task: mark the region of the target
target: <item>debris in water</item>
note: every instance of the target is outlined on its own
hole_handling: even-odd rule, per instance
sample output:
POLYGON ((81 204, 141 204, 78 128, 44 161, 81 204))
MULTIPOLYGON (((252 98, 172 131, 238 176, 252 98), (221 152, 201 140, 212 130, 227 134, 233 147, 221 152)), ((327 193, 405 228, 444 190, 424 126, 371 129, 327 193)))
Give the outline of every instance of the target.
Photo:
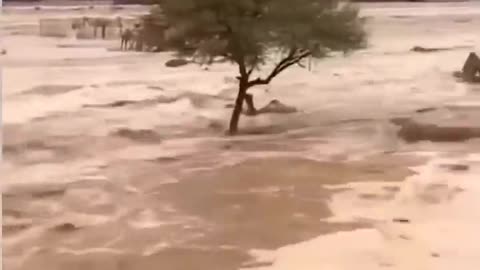
POLYGON ((67 222, 55 226, 53 229, 60 232, 71 232, 76 230, 79 229, 78 227, 73 224, 69 222, 67 222))
POLYGON ((440 167, 448 169, 452 171, 468 171, 470 167, 468 166, 470 165, 460 164, 441 164, 440 167))
POLYGON ((411 51, 418 52, 424 52, 422 53, 429 52, 435 52, 439 51, 444 50, 446 49, 438 48, 429 48, 418 46, 414 46, 411 50, 411 51))
POLYGON ((419 113, 424 113, 436 110, 438 109, 434 107, 427 107, 425 108, 418 109, 414 112, 419 113))
POLYGON ((398 223, 410 223, 410 220, 406 218, 395 218, 391 221, 398 223))
POLYGON ((164 90, 165 89, 160 86, 154 86, 150 85, 146 87, 149 89, 155 90, 164 91, 164 90))
POLYGON ((410 51, 422 53, 427 53, 452 50, 458 49, 461 49, 470 48, 470 46, 462 46, 444 47, 430 47, 414 46, 414 47, 410 49, 410 51))
POLYGON ((165 63, 165 66, 170 67, 178 67, 186 65, 190 62, 184 59, 171 59, 165 63))
POLYGON ((108 104, 100 105, 85 105, 85 107, 110 107, 114 108, 117 107, 121 107, 136 103, 136 101, 126 100, 120 100, 108 104))

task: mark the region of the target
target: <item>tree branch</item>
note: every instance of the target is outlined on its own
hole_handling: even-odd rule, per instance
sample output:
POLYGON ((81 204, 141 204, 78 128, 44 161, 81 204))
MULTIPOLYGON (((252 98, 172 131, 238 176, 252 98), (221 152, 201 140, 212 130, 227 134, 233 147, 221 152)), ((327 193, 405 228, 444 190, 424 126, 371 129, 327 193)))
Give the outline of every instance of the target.
POLYGON ((251 87, 257 85, 262 85, 269 84, 273 78, 274 78, 278 75, 283 71, 289 67, 300 62, 303 59, 311 55, 311 52, 308 50, 301 50, 294 48, 292 48, 288 55, 278 63, 269 75, 265 78, 258 78, 249 82, 247 87, 251 87))

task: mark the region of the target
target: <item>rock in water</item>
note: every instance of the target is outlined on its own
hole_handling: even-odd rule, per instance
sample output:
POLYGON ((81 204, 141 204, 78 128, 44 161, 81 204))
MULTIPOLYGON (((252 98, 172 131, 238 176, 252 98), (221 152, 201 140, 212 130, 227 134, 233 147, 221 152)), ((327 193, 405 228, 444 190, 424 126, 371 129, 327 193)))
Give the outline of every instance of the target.
POLYGON ((480 70, 480 60, 478 56, 473 52, 471 52, 467 58, 462 69, 462 71, 463 79, 468 82, 479 82, 480 80, 480 74, 479 76, 480 70))
POLYGON ((165 66, 170 67, 178 67, 186 65, 189 63, 187 60, 183 59, 171 59, 165 63, 165 66))
POLYGON ((406 218, 395 218, 391 221, 398 223, 410 223, 410 220, 406 218))
POLYGON ((461 46, 443 47, 429 47, 415 46, 409 51, 424 53, 436 52, 443 51, 453 50, 458 49, 462 49, 466 48, 465 46, 461 46))
POLYGON ((79 228, 72 223, 68 222, 67 223, 63 223, 55 226, 53 229, 59 232, 70 232, 74 231, 78 229, 79 228))
POLYGON ((397 118, 390 121, 394 124, 400 126, 400 130, 398 132, 398 136, 407 142, 412 143, 421 141, 442 142, 461 142, 476 138, 480 138, 480 127, 460 126, 439 126, 435 124, 423 123, 419 123, 413 120, 406 118, 397 118))
POLYGON ((272 100, 271 102, 264 107, 258 110, 257 112, 258 114, 265 113, 294 113, 298 111, 295 107, 286 105, 277 100, 272 100))
POLYGON ((418 52, 424 52, 422 53, 430 52, 434 52, 442 50, 441 48, 429 48, 418 46, 414 46, 411 50, 411 51, 418 52))
POLYGON ((425 113, 437 110, 437 108, 433 107, 428 107, 424 108, 418 109, 414 112, 419 113, 425 113))
POLYGON ((453 171, 468 171, 470 167, 469 165, 461 164, 442 164, 440 167, 453 171))

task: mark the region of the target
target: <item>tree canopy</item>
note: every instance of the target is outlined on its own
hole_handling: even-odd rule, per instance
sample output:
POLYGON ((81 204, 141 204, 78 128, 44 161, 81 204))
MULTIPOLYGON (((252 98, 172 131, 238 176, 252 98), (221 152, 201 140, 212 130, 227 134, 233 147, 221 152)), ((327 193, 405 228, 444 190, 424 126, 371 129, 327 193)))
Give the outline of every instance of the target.
POLYGON ((161 8, 152 10, 152 16, 163 16, 175 30, 175 40, 180 41, 175 43, 174 49, 183 54, 194 55, 204 61, 210 62, 219 57, 224 58, 238 65, 239 71, 239 93, 230 126, 231 133, 236 133, 239 115, 248 89, 254 85, 267 84, 275 77, 290 66, 297 64, 306 57, 323 57, 334 51, 340 51, 347 52, 364 46, 365 34, 362 21, 358 18, 358 10, 349 3, 335 0, 181 0, 158 0, 161 8), (272 55, 278 55, 279 52, 283 57, 266 77, 251 78, 253 71, 272 59, 272 55))

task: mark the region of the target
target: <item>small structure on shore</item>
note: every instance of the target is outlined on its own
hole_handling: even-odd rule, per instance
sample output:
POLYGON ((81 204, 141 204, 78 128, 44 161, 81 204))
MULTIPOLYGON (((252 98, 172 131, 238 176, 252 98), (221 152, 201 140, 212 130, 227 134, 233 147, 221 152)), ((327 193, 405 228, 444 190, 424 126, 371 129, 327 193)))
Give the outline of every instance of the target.
POLYGON ((122 17, 86 17, 62 18, 48 18, 40 19, 39 24, 39 35, 47 37, 74 37, 78 39, 105 39, 109 40, 116 39, 120 39, 121 35, 123 29, 133 26, 137 20, 136 18, 122 17))
POLYGON ((140 16, 123 17, 115 16, 92 16, 76 17, 54 18, 41 18, 39 24, 39 35, 47 37, 73 37, 79 39, 94 39, 119 40, 121 50, 152 51, 161 51, 168 50, 169 44, 176 42, 178 29, 170 25, 167 21, 160 8, 157 6, 153 13, 140 16))

